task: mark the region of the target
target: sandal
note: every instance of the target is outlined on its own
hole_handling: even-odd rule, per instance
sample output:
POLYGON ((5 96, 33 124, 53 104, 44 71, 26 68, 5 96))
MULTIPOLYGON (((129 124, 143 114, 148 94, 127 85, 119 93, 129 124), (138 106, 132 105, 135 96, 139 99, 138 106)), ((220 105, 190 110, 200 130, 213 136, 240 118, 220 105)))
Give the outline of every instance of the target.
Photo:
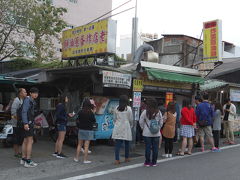
POLYGON ((183 156, 185 155, 180 152, 177 152, 176 155, 179 156, 183 156))
POLYGON ((187 152, 184 154, 191 155, 192 155, 192 153, 187 152))

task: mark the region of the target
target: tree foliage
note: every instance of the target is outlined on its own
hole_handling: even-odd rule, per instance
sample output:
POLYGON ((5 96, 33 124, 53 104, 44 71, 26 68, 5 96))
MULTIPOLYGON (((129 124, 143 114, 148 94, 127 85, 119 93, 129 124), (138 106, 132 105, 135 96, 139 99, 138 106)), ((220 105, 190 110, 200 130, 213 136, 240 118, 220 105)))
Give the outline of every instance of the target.
POLYGON ((59 35, 62 30, 66 27, 66 23, 62 18, 67 9, 63 8, 58 8, 52 5, 51 0, 0 0, 0 61, 10 57, 23 56, 30 53, 39 63, 52 57, 54 53, 54 42, 59 42, 59 35))
POLYGON ((0 61, 4 60, 5 58, 10 57, 21 55, 23 53, 21 48, 22 44, 26 41, 25 36, 29 31, 21 25, 28 23, 27 22, 27 15, 29 14, 32 7, 32 0, 0 0, 0 61))
POLYGON ((57 8, 52 5, 50 0, 43 0, 40 2, 36 3, 36 4, 32 10, 31 19, 30 17, 28 29, 34 34, 34 45, 32 49, 33 54, 35 55, 37 61, 41 62, 42 61, 52 57, 54 53, 54 44, 52 43, 59 41, 59 35, 61 31, 67 26, 66 22, 62 19, 63 15, 68 11, 64 8, 57 8))

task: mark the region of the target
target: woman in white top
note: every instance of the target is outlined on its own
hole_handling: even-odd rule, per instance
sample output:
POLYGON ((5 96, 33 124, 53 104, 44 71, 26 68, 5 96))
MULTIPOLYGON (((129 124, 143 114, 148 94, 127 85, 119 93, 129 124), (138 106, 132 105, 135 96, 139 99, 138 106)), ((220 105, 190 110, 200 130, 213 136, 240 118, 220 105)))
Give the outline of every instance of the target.
POLYGON ((145 142, 145 161, 144 166, 148 167, 151 166, 156 166, 158 154, 159 143, 159 139, 161 135, 160 130, 163 124, 163 120, 161 112, 159 111, 157 101, 154 99, 148 99, 147 102, 147 109, 143 111, 140 117, 139 123, 143 131, 143 134, 145 142), (150 128, 151 124, 151 120, 155 120, 158 122, 159 126, 159 131, 156 133, 155 134, 151 133, 150 128), (152 158, 150 158, 150 157, 152 153, 152 158))
POLYGON ((125 162, 129 162, 129 144, 131 140, 132 142, 132 133, 131 129, 133 124, 133 117, 132 110, 130 106, 128 106, 129 103, 128 98, 126 95, 122 95, 121 97, 120 95, 119 106, 115 109, 114 114, 114 127, 113 131, 112 138, 115 139, 115 163, 116 165, 120 164, 119 154, 122 144, 125 143, 125 162))

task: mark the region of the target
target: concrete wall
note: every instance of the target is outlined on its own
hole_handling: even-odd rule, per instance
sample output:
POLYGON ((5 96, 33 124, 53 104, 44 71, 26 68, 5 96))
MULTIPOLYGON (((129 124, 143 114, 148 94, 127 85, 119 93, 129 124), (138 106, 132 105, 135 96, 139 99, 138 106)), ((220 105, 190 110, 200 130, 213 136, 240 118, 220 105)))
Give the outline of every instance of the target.
POLYGON ((164 55, 159 57, 160 59, 160 64, 172 65, 179 61, 182 57, 182 55, 178 54, 173 54, 169 55, 164 55))

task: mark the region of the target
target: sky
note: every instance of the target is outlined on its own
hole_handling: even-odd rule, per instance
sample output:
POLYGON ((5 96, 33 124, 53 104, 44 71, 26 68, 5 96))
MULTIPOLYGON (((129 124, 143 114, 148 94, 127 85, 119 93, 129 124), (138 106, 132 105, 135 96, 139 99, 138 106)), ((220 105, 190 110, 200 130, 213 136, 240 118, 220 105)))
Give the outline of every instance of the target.
MULTIPOLYGON (((222 20, 222 40, 232 43, 240 47, 240 21, 239 17, 240 5, 240 0, 229 0, 225 1, 215 0, 138 0, 137 13, 139 20, 139 32, 146 33, 157 33, 161 38, 161 34, 182 34, 194 37, 199 38, 202 30, 203 22, 219 19, 222 20)), ((129 11, 113 17, 114 20, 115 18, 118 22, 118 30, 117 34, 119 39, 121 35, 131 34, 132 24, 132 19, 135 15, 135 9, 129 11)), ((132 0, 131 2, 125 5, 118 10, 111 12, 114 14, 124 10, 135 6, 136 0, 132 0)), ((118 6, 130 0, 113 0, 113 9, 118 6)))

